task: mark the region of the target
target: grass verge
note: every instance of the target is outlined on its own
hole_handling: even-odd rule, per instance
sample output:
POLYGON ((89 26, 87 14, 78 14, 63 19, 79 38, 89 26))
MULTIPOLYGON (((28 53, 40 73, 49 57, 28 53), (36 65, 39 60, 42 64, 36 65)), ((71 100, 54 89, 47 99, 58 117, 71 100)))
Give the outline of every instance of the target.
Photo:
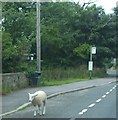
POLYGON ((44 86, 49 86, 62 85, 76 82, 85 81, 90 79, 88 78, 89 79, 85 78, 87 79, 70 79, 60 80, 59 82, 59 80, 45 81, 41 82, 41 85, 44 86))

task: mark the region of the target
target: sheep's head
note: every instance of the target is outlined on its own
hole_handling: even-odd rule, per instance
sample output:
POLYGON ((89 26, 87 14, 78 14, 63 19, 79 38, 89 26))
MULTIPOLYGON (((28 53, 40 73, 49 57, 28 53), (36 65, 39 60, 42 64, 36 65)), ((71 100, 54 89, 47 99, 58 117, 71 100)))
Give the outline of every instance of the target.
POLYGON ((32 102, 33 100, 38 94, 34 94, 28 93, 29 97, 29 102, 32 102))
POLYGON ((28 93, 29 97, 29 102, 33 102, 32 101, 34 98, 33 94, 28 93))

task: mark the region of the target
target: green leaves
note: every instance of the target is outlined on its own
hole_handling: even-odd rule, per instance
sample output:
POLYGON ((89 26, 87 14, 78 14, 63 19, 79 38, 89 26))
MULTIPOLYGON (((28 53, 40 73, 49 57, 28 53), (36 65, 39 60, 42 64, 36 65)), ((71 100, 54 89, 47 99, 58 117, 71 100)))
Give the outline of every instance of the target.
POLYGON ((89 45, 85 43, 85 44, 80 45, 80 46, 75 48, 73 51, 76 55, 80 57, 80 58, 85 60, 89 58, 90 50, 90 45, 89 45))
MULTIPOLYGON (((82 7, 78 4, 73 3, 69 2, 55 2, 57 3, 50 2, 45 3, 41 3, 41 17, 40 15, 41 22, 40 27, 41 25, 41 56, 43 61, 42 65, 47 67, 48 66, 66 66, 64 67, 72 66, 76 66, 82 64, 86 64, 89 59, 90 45, 95 45, 97 48, 97 53, 94 57, 94 60, 97 60, 97 66, 103 66, 106 59, 110 59, 115 56, 116 44, 117 40, 116 35, 116 15, 114 14, 109 15, 105 14, 104 9, 95 5, 88 6, 82 7)), ((12 3, 6 2, 8 3, 3 3, 3 11, 2 16, 4 20, 2 25, 4 29, 3 36, 3 72, 18 71, 27 71, 29 63, 31 65, 31 69, 35 68, 36 56, 34 57, 34 61, 27 62, 25 55, 36 54, 36 3, 24 3, 20 2, 12 3)), ((114 8, 114 13, 117 13, 118 8, 114 8)))

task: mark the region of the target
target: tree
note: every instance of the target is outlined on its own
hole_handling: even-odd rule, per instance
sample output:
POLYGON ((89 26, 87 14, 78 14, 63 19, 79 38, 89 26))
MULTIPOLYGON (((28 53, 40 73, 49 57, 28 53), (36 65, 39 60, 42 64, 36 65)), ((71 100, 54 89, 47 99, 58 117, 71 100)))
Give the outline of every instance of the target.
MULTIPOLYGON (((60 3, 59 2, 55 3, 48 2, 44 3, 41 3, 41 52, 43 62, 42 66, 61 66, 68 67, 72 66, 74 67, 81 64, 86 64, 89 59, 90 46, 93 45, 97 47, 97 53, 95 57, 94 55, 94 60, 96 60, 96 66, 103 67, 106 60, 109 61, 114 57, 116 57, 116 43, 117 39, 116 34, 116 17, 115 13, 117 13, 117 8, 114 9, 114 14, 105 14, 104 9, 93 4, 89 6, 92 1, 87 2, 82 5, 70 2, 60 3)), ((4 18, 3 24, 4 32, 3 43, 6 47, 5 46, 3 50, 4 54, 3 58, 4 56, 3 63, 7 62, 6 67, 10 69, 7 71, 27 71, 28 68, 26 62, 24 54, 36 54, 36 3, 3 3, 3 20, 4 18), (12 52, 8 52, 8 48, 10 51, 12 52), (11 69, 10 66, 14 66, 11 69), (11 58, 9 61, 9 56, 11 58), (16 63, 13 61, 17 61, 16 63)), ((34 63, 37 62, 35 58, 34 63)), ((31 65, 34 66, 34 64, 31 65)), ((5 68, 4 71, 5 73, 5 68)))
POLYGON ((29 55, 31 53, 31 49, 32 45, 31 44, 33 43, 35 36, 35 17, 31 17, 36 15, 34 13, 33 11, 35 11, 33 7, 32 8, 32 9, 30 8, 32 5, 32 3, 3 3, 3 12, 2 10, 3 16, 2 14, 3 20, 4 20, 2 25, 4 29, 3 28, 3 32, 4 30, 2 38, 3 44, 3 72, 14 72, 27 71, 28 67, 28 63, 26 62, 27 58, 26 54, 27 55, 29 55))

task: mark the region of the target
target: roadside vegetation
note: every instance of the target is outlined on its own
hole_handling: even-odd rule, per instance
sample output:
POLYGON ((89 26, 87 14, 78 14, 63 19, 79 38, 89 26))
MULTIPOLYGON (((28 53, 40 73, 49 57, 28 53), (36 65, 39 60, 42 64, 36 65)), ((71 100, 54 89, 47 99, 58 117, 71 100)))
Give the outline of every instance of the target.
MULTIPOLYGON (((67 70, 61 68, 59 69, 54 69, 54 68, 52 69, 44 70, 45 73, 42 73, 42 78, 40 82, 41 85, 44 86, 48 86, 59 85, 68 84, 70 83, 83 81, 90 80, 89 72, 86 68, 85 66, 81 66, 80 68, 70 68, 67 70)), ((106 73, 105 69, 103 69, 95 68, 92 73, 92 79, 98 78, 102 78, 107 76, 106 73)))
MULTIPOLYGON (((96 55, 93 55, 94 67, 93 74, 93 78, 106 76, 105 69, 112 67, 111 61, 118 56, 118 52, 116 52, 116 48, 118 48, 117 44, 118 40, 116 36, 117 29, 116 22, 118 10, 118 7, 115 7, 112 14, 106 14, 102 7, 97 7, 96 4, 84 3, 86 4, 80 5, 79 3, 69 2, 42 2, 41 5, 41 15, 40 19, 41 23, 40 25, 41 29, 41 57, 42 61, 41 66, 42 68, 41 85, 56 85, 85 80, 89 80, 89 74, 87 66, 88 62, 90 58, 90 46, 96 46, 97 50, 96 55)), ((36 57, 37 59, 36 52, 36 2, 3 2, 2 5, 2 69, 3 73, 23 72, 27 72, 29 74, 33 74, 36 70, 36 57), (33 57, 33 59, 30 58, 33 57)), ((3 90, 7 92, 9 88, 3 85, 3 90)))
MULTIPOLYGON (((96 46, 97 50, 96 55, 93 55, 93 60, 96 68, 104 68, 108 66, 112 59, 118 57, 118 52, 116 52, 116 48, 118 48, 117 44, 118 40, 116 36, 116 20, 118 9, 117 7, 113 9, 113 14, 106 14, 102 7, 97 7, 94 3, 92 4, 88 3, 81 5, 79 3, 69 2, 56 2, 58 3, 49 2, 45 3, 41 3, 41 50, 42 64, 42 68, 67 68, 65 69, 71 68, 78 67, 82 65, 86 66, 90 58, 90 46, 96 46)), ((36 3, 28 2, 2 2, 2 31, 3 29, 2 36, 2 69, 3 73, 12 72, 32 72, 36 70, 36 3), (32 54, 34 59, 32 61, 31 59, 32 54)))
MULTIPOLYGON (((91 80, 89 76, 89 71, 88 71, 86 66, 82 66, 79 68, 71 68, 67 69, 60 67, 62 68, 54 68, 44 69, 42 73, 41 79, 39 79, 38 85, 41 86, 49 86, 62 85, 71 83, 75 82, 79 82, 89 80, 91 80)), ((92 77, 92 81, 93 79, 95 80, 97 78, 102 78, 107 76, 106 73, 105 69, 96 68, 93 70, 92 77)), ((15 90, 19 90, 17 89, 10 89, 8 85, 2 85, 2 94, 5 95, 15 90)), ((32 80, 34 79, 33 77, 32 80)))

